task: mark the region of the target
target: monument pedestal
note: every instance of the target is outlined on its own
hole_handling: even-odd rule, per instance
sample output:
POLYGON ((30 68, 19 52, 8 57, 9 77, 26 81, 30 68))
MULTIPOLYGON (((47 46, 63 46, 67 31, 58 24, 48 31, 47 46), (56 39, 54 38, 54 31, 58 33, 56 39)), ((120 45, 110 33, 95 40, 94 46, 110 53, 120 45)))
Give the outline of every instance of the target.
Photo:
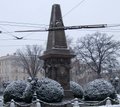
MULTIPOLYGON (((65 38, 65 33, 64 29, 58 30, 53 29, 55 28, 64 27, 64 24, 63 24, 61 12, 60 5, 56 4, 52 6, 52 9, 50 23, 49 28, 53 30, 49 30, 48 37, 47 46, 46 50, 42 56, 40 58, 44 60, 44 62, 45 76, 56 81, 60 83, 64 90, 64 93, 65 95, 63 99, 63 102, 68 100, 72 100, 74 97, 72 91, 70 89, 70 74, 71 62, 71 58, 75 56, 76 55, 73 55, 67 47, 66 36, 65 38)), ((61 107, 65 107, 68 105, 61 105, 63 106, 58 106, 61 107)), ((48 107, 47 105, 44 107, 48 107)), ((51 107, 53 107, 52 105, 51 107)))
POLYGON ((71 90, 66 90, 64 91, 65 97, 64 95, 63 102, 65 100, 69 100, 74 99, 74 96, 71 90))

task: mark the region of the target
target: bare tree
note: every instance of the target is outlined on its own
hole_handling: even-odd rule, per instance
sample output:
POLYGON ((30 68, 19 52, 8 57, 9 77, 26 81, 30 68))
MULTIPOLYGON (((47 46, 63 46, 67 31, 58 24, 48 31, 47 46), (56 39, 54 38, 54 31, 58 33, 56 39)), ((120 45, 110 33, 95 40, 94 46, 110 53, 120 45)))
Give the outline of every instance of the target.
POLYGON ((72 47, 73 38, 67 35, 66 38, 68 48, 72 48, 73 46, 72 47))
POLYGON ((21 49, 17 50, 18 60, 19 65, 23 67, 27 72, 32 79, 34 79, 34 76, 35 78, 37 74, 40 70, 41 71, 43 63, 43 61, 39 59, 39 57, 42 53, 42 46, 38 46, 36 45, 30 46, 28 45, 24 48, 26 49, 20 50, 21 49))
POLYGON ((75 48, 75 51, 77 55, 77 58, 79 58, 79 60, 85 64, 90 67, 91 70, 97 72, 99 78, 100 76, 101 78, 101 71, 106 70, 111 66, 111 68, 115 68, 115 66, 119 64, 118 59, 117 59, 119 55, 120 49, 120 42, 118 41, 113 40, 112 37, 113 36, 109 36, 106 34, 100 33, 96 32, 98 33, 91 34, 91 35, 89 34, 84 37, 83 37, 79 39, 78 38, 77 44, 75 48))

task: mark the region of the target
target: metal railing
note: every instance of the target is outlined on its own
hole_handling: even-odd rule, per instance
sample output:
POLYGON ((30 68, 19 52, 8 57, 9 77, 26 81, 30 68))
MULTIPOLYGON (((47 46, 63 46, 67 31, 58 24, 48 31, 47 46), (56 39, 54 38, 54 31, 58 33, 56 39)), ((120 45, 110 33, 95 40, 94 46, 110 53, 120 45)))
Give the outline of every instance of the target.
MULTIPOLYGON (((81 100, 77 98, 67 101, 65 101, 58 103, 48 103, 41 100, 37 99, 34 101, 31 102, 33 103, 25 104, 19 103, 15 101, 12 99, 9 103, 3 104, 3 107, 18 107, 16 106, 25 107, 29 107, 27 106, 32 107, 33 107, 34 104, 34 107, 41 107, 41 104, 45 104, 51 106, 60 106, 70 104, 74 107, 120 107, 120 101, 118 100, 113 99, 109 97, 107 97, 107 98, 103 100, 98 102, 94 102, 92 103, 81 100), (117 103, 116 105, 112 105, 112 102, 117 103), (105 103, 105 105, 102 104, 105 103), (102 106, 99 106, 100 105, 102 106)), ((2 103, 3 101, 4 100, 0 100, 2 103)))

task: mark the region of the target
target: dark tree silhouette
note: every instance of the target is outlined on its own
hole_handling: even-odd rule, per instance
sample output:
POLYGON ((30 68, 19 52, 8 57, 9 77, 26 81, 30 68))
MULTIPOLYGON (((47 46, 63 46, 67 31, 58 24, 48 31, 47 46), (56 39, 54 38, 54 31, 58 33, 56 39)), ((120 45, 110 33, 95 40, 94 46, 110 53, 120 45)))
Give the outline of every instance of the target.
POLYGON ((39 57, 42 53, 42 46, 38 46, 36 45, 30 46, 28 45, 24 48, 26 49, 20 50, 21 49, 17 50, 18 59, 18 63, 20 67, 21 65, 27 72, 32 79, 34 79, 35 76, 36 78, 37 73, 41 71, 42 69, 43 61, 39 59, 39 57))
POLYGON ((77 57, 79 60, 81 62, 85 64, 93 71, 97 72, 99 78, 101 75, 101 71, 106 70, 108 70, 111 65, 111 69, 117 67, 115 66, 119 64, 118 59, 117 59, 120 54, 119 51, 120 53, 120 42, 118 41, 113 40, 112 37, 113 36, 108 36, 107 34, 103 33, 97 33, 99 32, 93 34, 89 34, 84 37, 78 39, 77 44, 74 50, 76 53, 77 57))

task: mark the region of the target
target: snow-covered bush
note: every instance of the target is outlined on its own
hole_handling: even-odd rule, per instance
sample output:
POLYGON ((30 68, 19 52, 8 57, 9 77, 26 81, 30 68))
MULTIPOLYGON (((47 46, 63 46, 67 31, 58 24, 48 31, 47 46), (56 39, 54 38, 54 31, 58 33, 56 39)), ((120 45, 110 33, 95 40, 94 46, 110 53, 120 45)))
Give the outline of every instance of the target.
POLYGON ((9 84, 6 88, 4 92, 4 102, 8 102, 12 100, 10 99, 14 99, 16 101, 21 102, 21 101, 29 103, 32 101, 34 92, 36 91, 37 97, 37 98, 46 102, 60 102, 62 99, 64 95, 64 91, 60 84, 57 82, 53 80, 46 78, 44 78, 35 82, 34 80, 29 83, 28 83, 24 81, 15 81, 9 84))
POLYGON ((28 84, 27 85, 27 86, 23 94, 24 102, 29 103, 31 103, 34 93, 34 91, 33 87, 30 83, 28 84))
POLYGON ((14 99, 16 101, 20 101, 18 102, 23 101, 23 97, 22 99, 23 93, 27 85, 28 84, 24 81, 14 81, 10 83, 6 88, 3 95, 4 99, 4 102, 8 102, 12 100, 10 99, 14 99))
POLYGON ((35 80, 29 79, 30 80, 29 83, 28 83, 26 88, 23 94, 24 102, 31 103, 32 100, 35 100, 33 99, 34 95, 34 91, 35 93, 36 89, 39 89, 38 83, 38 79, 37 78, 33 79, 35 80))
POLYGON ((78 83, 71 81, 70 82, 70 88, 72 91, 74 95, 74 97, 79 98, 83 98, 84 92, 82 86, 81 87, 78 83))
POLYGON ((64 95, 64 91, 60 84, 57 82, 53 80, 46 78, 44 78, 39 81, 38 82, 38 88, 36 92, 37 93, 37 97, 41 100, 42 100, 46 102, 60 102, 62 99, 64 95))
POLYGON ((64 91, 60 84, 57 82, 53 80, 47 78, 43 78, 43 79, 37 81, 36 87, 37 88, 33 88, 34 84, 30 84, 27 86, 23 95, 25 102, 27 102, 27 103, 32 101, 33 96, 34 92, 34 89, 36 90, 37 98, 46 102, 57 102, 61 101, 64 95, 64 91))
POLYGON ((85 87, 84 88, 84 96, 85 100, 90 101, 99 101, 103 100, 108 97, 115 98, 116 98, 116 95, 114 87, 110 84, 112 83, 110 83, 105 80, 101 79, 97 79, 93 81, 88 83, 88 85, 87 83, 85 87))

